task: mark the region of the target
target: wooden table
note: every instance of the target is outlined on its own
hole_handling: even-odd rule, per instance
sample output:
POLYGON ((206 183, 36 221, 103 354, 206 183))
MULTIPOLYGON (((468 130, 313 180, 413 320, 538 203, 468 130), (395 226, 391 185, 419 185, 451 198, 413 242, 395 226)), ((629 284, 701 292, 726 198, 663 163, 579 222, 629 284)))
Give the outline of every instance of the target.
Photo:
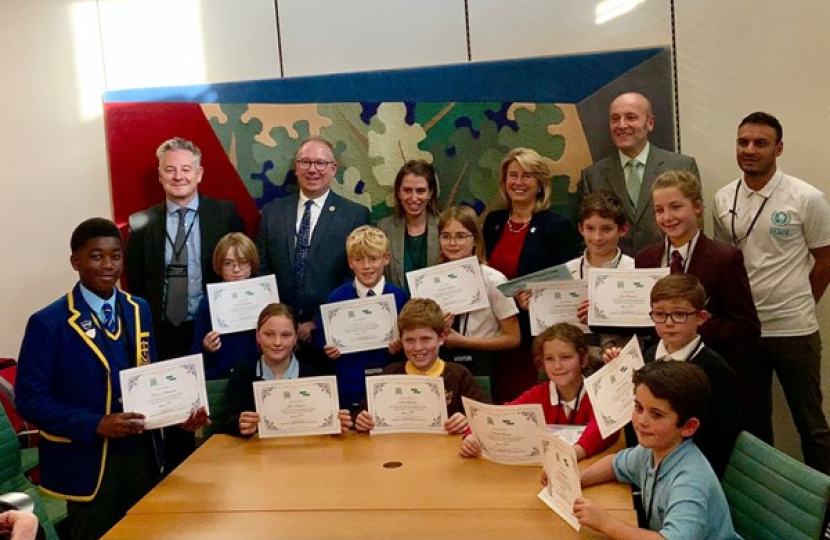
MULTIPOLYGON (((217 434, 135 506, 121 522, 106 535, 105 539, 250 539, 306 538, 310 539, 431 538, 598 538, 590 529, 577 533, 538 499, 540 467, 514 467, 495 464, 482 459, 469 460, 458 457, 459 437, 432 435, 363 435, 351 433, 341 437, 308 437, 284 439, 240 439, 217 434)), ((629 488, 615 483, 585 489, 584 494, 629 523, 636 523, 629 488)))

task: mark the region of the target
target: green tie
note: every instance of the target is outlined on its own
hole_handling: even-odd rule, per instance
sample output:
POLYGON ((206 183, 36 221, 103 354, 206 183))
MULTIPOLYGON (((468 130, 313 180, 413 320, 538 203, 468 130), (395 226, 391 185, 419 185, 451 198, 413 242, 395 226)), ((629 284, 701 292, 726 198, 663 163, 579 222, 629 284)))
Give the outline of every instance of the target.
POLYGON ((642 184, 642 165, 636 158, 630 160, 627 165, 629 169, 628 179, 626 184, 628 193, 633 206, 636 208, 642 184))

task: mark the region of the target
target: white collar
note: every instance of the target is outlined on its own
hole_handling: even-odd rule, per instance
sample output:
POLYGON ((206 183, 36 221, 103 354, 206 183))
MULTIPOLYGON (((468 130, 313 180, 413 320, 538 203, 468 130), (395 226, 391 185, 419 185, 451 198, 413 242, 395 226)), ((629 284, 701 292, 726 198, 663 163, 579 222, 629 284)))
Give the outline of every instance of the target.
POLYGON ((313 199, 308 197, 300 190, 299 195, 299 206, 303 207, 307 201, 311 200, 316 207, 322 209, 329 194, 331 190, 329 189, 323 194, 318 197, 313 199))
POLYGON ((631 160, 635 159, 645 167, 649 154, 650 150, 650 144, 651 143, 647 142, 644 148, 638 155, 633 157, 629 157, 622 152, 618 150, 621 164, 624 169, 631 160))
POLYGON ((660 360, 688 361, 696 355, 702 347, 701 344, 701 337, 698 335, 685 346, 679 350, 669 354, 662 339, 658 343, 655 355, 655 359, 660 360))
POLYGON ((359 298, 365 298, 370 290, 374 291, 375 295, 378 296, 382 295, 385 287, 385 277, 381 276, 380 280, 378 282, 375 286, 371 288, 367 287, 360 282, 357 278, 354 279, 354 283, 355 289, 359 298))
MULTIPOLYGON (((550 381, 550 392, 549 390, 551 406, 556 407, 560 405, 560 401, 558 391, 553 381, 550 381)), ((584 384, 584 376, 583 378, 583 383, 579 393, 575 399, 568 402, 563 402, 568 404, 571 409, 573 404, 577 399, 582 402, 582 398, 586 392, 586 388, 584 384)))

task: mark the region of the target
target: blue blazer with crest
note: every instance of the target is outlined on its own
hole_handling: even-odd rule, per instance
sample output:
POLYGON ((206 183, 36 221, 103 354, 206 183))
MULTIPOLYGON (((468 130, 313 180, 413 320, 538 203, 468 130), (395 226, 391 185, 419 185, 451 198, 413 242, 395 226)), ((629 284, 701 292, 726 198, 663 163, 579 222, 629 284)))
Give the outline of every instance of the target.
MULTIPOLYGON (((119 365, 110 362, 107 339, 77 285, 69 293, 31 316, 28 322, 21 347, 16 385, 16 404, 21 416, 41 428, 40 461, 42 488, 50 494, 74 501, 86 502, 95 498, 101 483, 109 441, 95 432, 104 415, 121 411, 120 398, 119 365)), ((123 332, 127 357, 131 367, 149 364, 155 360, 155 345, 153 340, 150 310, 146 302, 142 299, 117 290, 116 303, 121 322, 119 332, 123 332)), ((157 461, 161 470, 161 442, 156 431, 151 433, 156 447, 157 461)))

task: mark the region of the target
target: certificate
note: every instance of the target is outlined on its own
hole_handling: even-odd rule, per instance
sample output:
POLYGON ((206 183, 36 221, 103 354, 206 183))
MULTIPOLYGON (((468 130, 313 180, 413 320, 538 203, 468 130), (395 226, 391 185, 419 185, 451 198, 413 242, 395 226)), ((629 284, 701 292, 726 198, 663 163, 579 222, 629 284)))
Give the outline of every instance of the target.
POLYGON ((446 434, 444 425, 447 420, 447 406, 443 379, 439 377, 412 375, 379 375, 366 378, 368 409, 374 420, 375 427, 370 434, 401 433, 433 433, 446 434))
POLYGON ((553 435, 543 431, 540 435, 542 450, 543 466, 548 479, 548 484, 539 492, 538 497, 576 530, 580 531, 580 525, 573 511, 574 501, 582 496, 580 476, 576 455, 573 446, 553 435))
POLYGON ((188 419, 192 412, 203 406, 210 414, 206 391, 203 361, 201 353, 138 367, 121 370, 119 374, 122 393, 123 411, 141 413, 146 417, 144 423, 145 429, 154 429, 178 424, 188 419))
POLYGON ((634 385, 632 379, 634 371, 645 365, 636 336, 630 340, 617 357, 585 380, 587 392, 589 396, 601 435, 605 438, 617 431, 630 421, 634 406, 634 385))
POLYGON ((541 460, 541 446, 538 429, 545 427, 545 418, 541 404, 515 405, 493 405, 481 403, 462 396, 462 401, 472 433, 477 437, 482 447, 482 457, 497 463, 509 465, 538 465, 541 460))
POLYGON ((590 302, 588 317, 588 325, 635 327, 645 327, 654 325, 649 316, 650 306, 650 292, 656 281, 669 274, 669 268, 627 270, 590 268, 588 274, 589 287, 588 294, 590 302))
POLYGON ((253 383, 256 411, 260 416, 258 431, 260 438, 334 434, 338 434, 342 431, 338 416, 339 402, 335 376, 325 376, 284 380, 257 381, 253 383))
POLYGON ((552 325, 563 322, 570 323, 578 327, 586 334, 592 331, 586 326, 581 324, 577 317, 577 310, 580 304, 588 298, 588 285, 586 280, 562 280, 558 281, 534 283, 530 284, 531 294, 529 305, 529 315, 531 323, 531 335, 536 336, 552 325))
POLYGON ((473 256, 456 261, 449 262, 410 272, 406 276, 412 298, 430 298, 437 302, 444 312, 457 315, 480 309, 490 307, 486 287, 477 257, 473 256))
POLYGON ((212 328, 221 334, 225 334, 255 329, 259 315, 262 309, 269 304, 280 302, 275 277, 272 273, 271 275, 239 281, 207 284, 207 292, 211 318, 212 328))
POLYGON ((322 305, 321 311, 326 343, 337 347, 342 354, 379 349, 386 349, 389 343, 397 339, 397 310, 394 294, 384 294, 379 296, 374 296, 322 305))
POLYGON ((496 287, 507 297, 513 297, 518 292, 522 290, 527 289, 530 283, 555 281, 562 280, 571 280, 572 276, 566 265, 562 264, 528 274, 506 282, 496 287))

